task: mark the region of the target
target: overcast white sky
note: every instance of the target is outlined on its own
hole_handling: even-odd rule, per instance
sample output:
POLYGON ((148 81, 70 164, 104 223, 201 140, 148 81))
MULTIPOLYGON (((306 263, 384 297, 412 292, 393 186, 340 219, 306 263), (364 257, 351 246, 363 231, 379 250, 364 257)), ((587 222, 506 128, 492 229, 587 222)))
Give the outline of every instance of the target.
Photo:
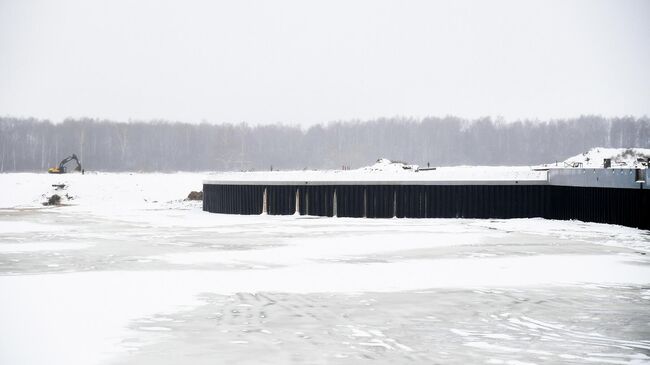
POLYGON ((607 116, 650 115, 650 1, 384 1, 250 1, 0 0, 0 115, 27 116, 56 120, 83 116, 121 120, 158 118, 191 122, 299 123, 305 125, 324 121, 397 116, 502 116, 507 119, 572 117, 582 114, 601 114, 607 116))

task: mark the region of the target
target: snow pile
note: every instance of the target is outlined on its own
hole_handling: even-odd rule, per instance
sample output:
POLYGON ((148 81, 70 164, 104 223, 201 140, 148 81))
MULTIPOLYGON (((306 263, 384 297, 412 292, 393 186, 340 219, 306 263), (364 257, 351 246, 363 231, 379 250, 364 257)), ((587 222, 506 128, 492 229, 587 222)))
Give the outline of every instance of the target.
POLYGON ((401 172, 405 170, 416 171, 418 170, 418 165, 410 165, 400 161, 393 161, 383 158, 379 158, 376 163, 370 166, 363 167, 357 170, 366 171, 370 171, 393 172, 401 172))
POLYGON ((569 158, 564 161, 565 165, 569 167, 601 168, 604 167, 604 159, 611 159, 611 167, 647 167, 647 162, 650 157, 650 149, 638 148, 606 148, 598 147, 593 148, 586 152, 569 158))

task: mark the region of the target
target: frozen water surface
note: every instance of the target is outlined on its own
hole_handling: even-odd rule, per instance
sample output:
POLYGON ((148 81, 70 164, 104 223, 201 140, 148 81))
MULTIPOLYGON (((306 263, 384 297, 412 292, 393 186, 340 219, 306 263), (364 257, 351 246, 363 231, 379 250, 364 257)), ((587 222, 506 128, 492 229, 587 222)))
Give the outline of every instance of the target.
POLYGON ((650 239, 649 232, 611 225, 543 220, 383 219, 374 220, 283 216, 230 216, 201 212, 200 203, 180 201, 191 190, 200 190, 202 174, 106 174, 86 175, 0 174, 0 338, 0 364, 105 364, 324 363, 341 364, 372 363, 602 364, 650 364, 650 239), (66 207, 44 207, 39 204, 63 182, 66 207))

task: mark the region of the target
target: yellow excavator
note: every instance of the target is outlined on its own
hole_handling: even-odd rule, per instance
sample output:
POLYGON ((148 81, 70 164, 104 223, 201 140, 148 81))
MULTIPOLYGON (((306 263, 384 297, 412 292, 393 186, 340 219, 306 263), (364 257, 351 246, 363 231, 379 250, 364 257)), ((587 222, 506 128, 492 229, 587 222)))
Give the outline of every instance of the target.
POLYGON ((48 173, 59 174, 65 173, 68 172, 66 167, 65 165, 72 161, 76 161, 76 166, 73 171, 78 171, 83 173, 84 172, 82 168, 81 164, 79 160, 75 154, 71 154, 73 155, 67 157, 60 162, 58 167, 53 167, 48 169, 48 173))

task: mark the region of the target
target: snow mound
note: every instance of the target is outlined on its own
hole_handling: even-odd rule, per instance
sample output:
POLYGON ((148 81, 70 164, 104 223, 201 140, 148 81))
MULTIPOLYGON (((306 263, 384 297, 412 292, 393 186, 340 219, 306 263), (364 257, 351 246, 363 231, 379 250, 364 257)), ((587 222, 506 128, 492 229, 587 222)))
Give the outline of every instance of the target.
POLYGON ((400 172, 405 170, 418 171, 418 165, 410 165, 400 161, 392 161, 388 159, 384 158, 379 158, 376 163, 370 166, 366 166, 358 169, 364 171, 371 171, 394 172, 400 172))
POLYGON ((611 167, 647 167, 647 162, 650 157, 650 149, 640 148, 609 148, 595 147, 584 153, 568 158, 564 162, 567 166, 578 167, 600 168, 604 167, 604 159, 611 159, 611 167))

